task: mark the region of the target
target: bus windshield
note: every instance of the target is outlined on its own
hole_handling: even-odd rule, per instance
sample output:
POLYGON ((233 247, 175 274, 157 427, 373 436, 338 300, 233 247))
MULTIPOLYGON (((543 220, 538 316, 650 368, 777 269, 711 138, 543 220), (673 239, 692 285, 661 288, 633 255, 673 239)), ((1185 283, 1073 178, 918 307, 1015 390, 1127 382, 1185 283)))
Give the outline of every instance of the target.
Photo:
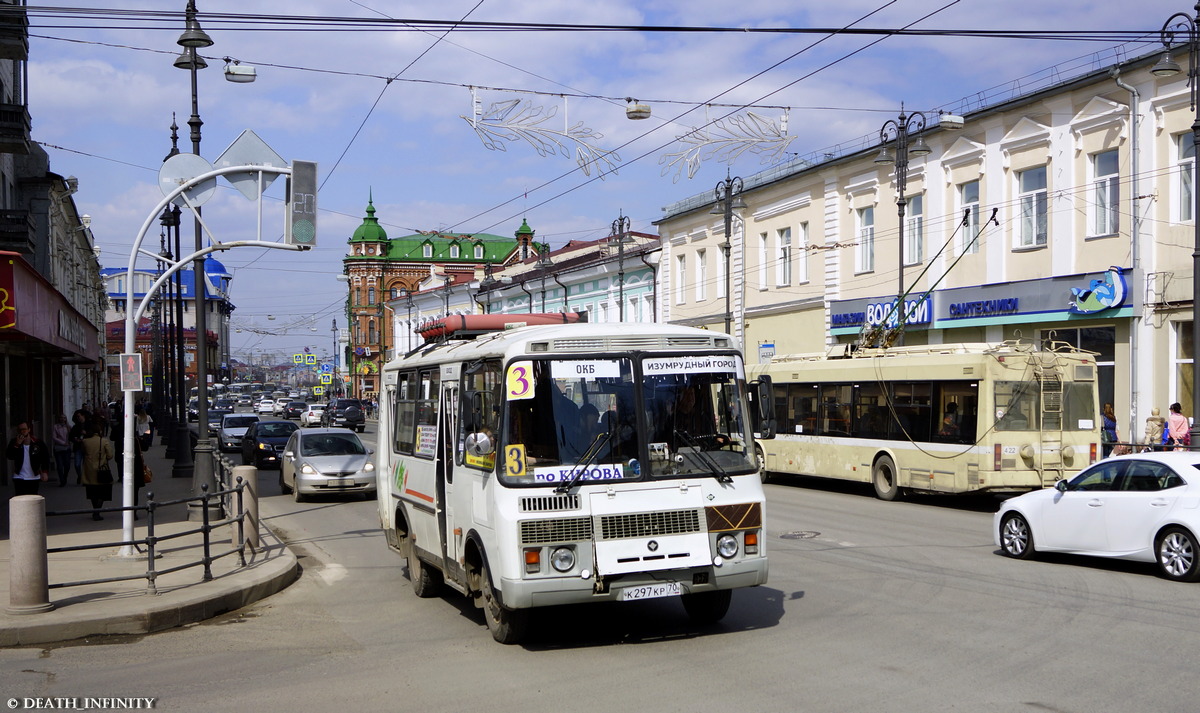
POLYGON ((700 474, 722 476, 754 470, 746 445, 748 441, 741 413, 744 383, 739 377, 742 367, 736 355, 644 358, 635 379, 634 365, 628 357, 620 358, 518 361, 509 365, 505 383, 508 410, 501 477, 510 484, 555 484, 575 480, 582 482, 631 480, 700 474))

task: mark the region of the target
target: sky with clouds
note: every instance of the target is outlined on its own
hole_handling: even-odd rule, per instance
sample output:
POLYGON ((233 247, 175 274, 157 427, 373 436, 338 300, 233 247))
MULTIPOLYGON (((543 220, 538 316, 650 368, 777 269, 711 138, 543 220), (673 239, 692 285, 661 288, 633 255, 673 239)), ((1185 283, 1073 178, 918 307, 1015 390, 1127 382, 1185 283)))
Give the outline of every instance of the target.
MULTIPOLYGON (((319 163, 319 246, 306 254, 244 247, 216 255, 233 274, 234 324, 251 328, 231 339, 235 357, 255 348, 289 354, 307 344, 322 352, 332 347, 331 319, 345 326, 341 257, 372 196, 379 221, 393 238, 426 229, 511 236, 524 219, 551 245, 606 236, 618 215, 629 216, 636 231, 653 232, 664 206, 711 190, 727 171, 746 177, 790 158, 863 144, 901 109, 967 111, 1053 80, 1104 67, 1154 49, 1162 25, 1173 13, 1193 11, 1186 3, 1150 0, 1132 5, 1114 0, 957 0, 843 0, 837 3, 766 0, 443 0, 437 3, 370 0, 291 0, 286 3, 197 0, 201 24, 216 44, 199 51, 210 66, 198 73, 203 158, 214 160, 244 129, 251 129, 285 159, 319 163), (799 28, 869 27, 974 30, 1144 30, 1148 44, 975 38, 761 33, 377 30, 355 31, 332 24, 283 29, 215 15, 280 12, 300 16, 686 27, 799 28), (677 139, 742 107, 775 123, 786 113, 788 142, 783 155, 743 152, 731 165, 705 153, 692 176, 669 158, 685 149, 677 139), (587 145, 612 156, 613 172, 580 171, 573 146, 544 156, 528 143, 507 140, 489 149, 465 118, 473 113, 472 86, 483 111, 514 101, 509 118, 530 111, 544 130, 588 132, 587 145), (226 56, 257 68, 256 83, 226 83, 222 70, 226 56), (651 106, 652 118, 633 122, 624 117, 626 96, 651 106)), ((161 199, 157 171, 170 148, 169 129, 174 112, 183 152, 191 149, 186 122, 191 111, 189 74, 173 67, 182 18, 160 17, 150 22, 46 16, 30 8, 29 104, 35 140, 46 146, 54 173, 79 178, 78 207, 90 216, 105 268, 124 266, 139 228, 161 199)), ((205 218, 221 241, 255 239, 258 207, 234 189, 223 186, 204 207, 205 218)), ((283 180, 267 191, 262 231, 265 240, 281 239, 283 180)), ((186 0, 122 2, 124 12, 184 10, 186 0)), ((114 1, 73 0, 44 7, 110 8, 114 1)), ((158 229, 148 238, 157 252, 158 229)))

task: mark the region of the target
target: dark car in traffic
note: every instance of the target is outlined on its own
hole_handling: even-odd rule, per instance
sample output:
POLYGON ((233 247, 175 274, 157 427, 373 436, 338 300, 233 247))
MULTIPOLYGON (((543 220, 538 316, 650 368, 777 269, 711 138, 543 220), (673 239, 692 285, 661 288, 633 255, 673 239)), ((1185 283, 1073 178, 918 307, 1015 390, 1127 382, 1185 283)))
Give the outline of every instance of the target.
POLYGON ((292 433, 298 429, 298 424, 284 420, 262 420, 251 425, 247 430, 241 442, 242 459, 243 465, 252 465, 258 468, 279 467, 279 456, 292 433))
POLYGON ((308 403, 298 400, 291 400, 284 406, 283 413, 283 418, 290 419, 298 418, 304 411, 307 407, 308 403))
POLYGON ((349 398, 336 398, 330 400, 322 415, 321 425, 327 427, 341 427, 360 432, 365 432, 365 418, 363 406, 359 399, 349 398))

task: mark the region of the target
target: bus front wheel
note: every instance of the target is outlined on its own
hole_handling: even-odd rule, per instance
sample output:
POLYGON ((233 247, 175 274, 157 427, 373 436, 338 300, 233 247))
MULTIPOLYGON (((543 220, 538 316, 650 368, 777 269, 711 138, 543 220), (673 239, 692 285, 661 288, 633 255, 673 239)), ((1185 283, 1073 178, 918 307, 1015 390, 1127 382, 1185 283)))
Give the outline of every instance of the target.
POLYGON ((516 644, 523 638, 528 624, 528 610, 523 609, 515 610, 504 607, 492 586, 490 571, 484 563, 481 574, 481 594, 482 606, 487 626, 496 641, 504 645, 516 644))
POLYGON ((718 622, 726 615, 731 603, 732 589, 685 594, 682 598, 682 603, 691 621, 699 625, 706 625, 718 622))
POLYGON ((876 460, 872 472, 872 480, 877 498, 886 501, 893 501, 899 496, 900 492, 898 481, 898 472, 891 456, 883 455, 876 460))

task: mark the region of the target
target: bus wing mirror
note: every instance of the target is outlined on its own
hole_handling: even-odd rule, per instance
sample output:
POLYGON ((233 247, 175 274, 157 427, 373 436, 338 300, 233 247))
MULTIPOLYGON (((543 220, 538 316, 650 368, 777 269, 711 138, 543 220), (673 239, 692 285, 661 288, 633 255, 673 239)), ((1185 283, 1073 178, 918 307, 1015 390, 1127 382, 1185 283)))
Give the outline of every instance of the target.
POLYGON ((753 382, 755 389, 754 396, 758 426, 756 430, 760 439, 773 439, 776 434, 776 424, 774 406, 774 396, 771 376, 763 375, 753 382))

